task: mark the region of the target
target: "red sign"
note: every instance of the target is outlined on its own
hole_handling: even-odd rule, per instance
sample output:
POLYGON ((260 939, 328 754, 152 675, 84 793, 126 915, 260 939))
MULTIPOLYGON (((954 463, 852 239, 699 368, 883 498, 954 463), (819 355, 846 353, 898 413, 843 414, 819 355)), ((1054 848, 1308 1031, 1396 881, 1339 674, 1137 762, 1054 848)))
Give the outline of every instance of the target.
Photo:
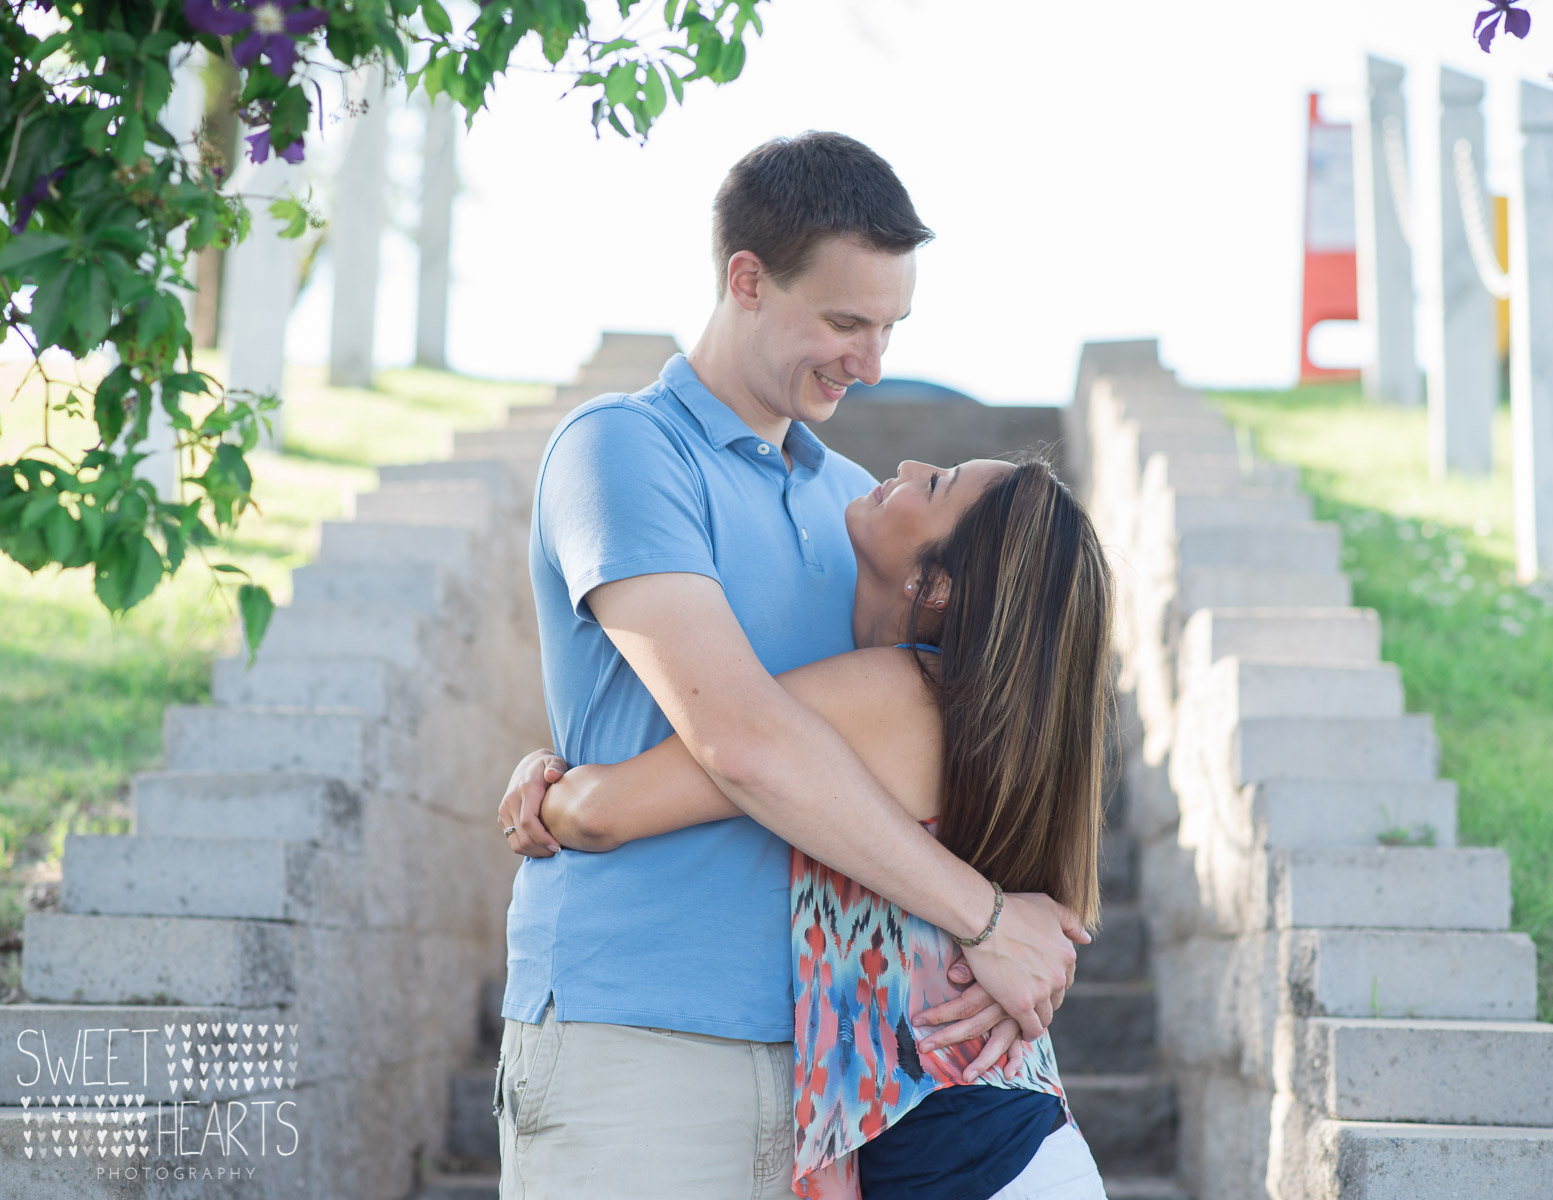
POLYGON ((1358 369, 1321 367, 1310 361, 1309 350, 1311 331, 1318 323, 1329 320, 1357 321, 1358 317, 1353 146, 1352 125, 1324 122, 1319 113, 1319 94, 1310 92, 1301 344, 1301 382, 1359 378, 1358 369))

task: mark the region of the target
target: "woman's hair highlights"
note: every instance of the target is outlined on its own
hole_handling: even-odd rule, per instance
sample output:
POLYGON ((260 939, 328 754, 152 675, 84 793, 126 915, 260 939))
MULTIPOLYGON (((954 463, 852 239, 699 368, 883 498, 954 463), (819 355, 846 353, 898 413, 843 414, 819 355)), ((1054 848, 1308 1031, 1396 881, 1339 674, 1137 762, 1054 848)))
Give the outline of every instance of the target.
POLYGON ((947 537, 925 549, 919 561, 923 581, 947 576, 951 587, 941 623, 919 594, 909 614, 910 640, 937 643, 943 654, 922 667, 942 711, 944 744, 940 839, 950 850, 1010 891, 1042 891, 1074 910, 1087 927, 1097 924, 1099 909, 1098 865, 1106 730, 1112 707, 1109 668, 1114 582, 1088 514, 1044 460, 1026 451, 1012 458, 1015 468, 978 498, 947 537))

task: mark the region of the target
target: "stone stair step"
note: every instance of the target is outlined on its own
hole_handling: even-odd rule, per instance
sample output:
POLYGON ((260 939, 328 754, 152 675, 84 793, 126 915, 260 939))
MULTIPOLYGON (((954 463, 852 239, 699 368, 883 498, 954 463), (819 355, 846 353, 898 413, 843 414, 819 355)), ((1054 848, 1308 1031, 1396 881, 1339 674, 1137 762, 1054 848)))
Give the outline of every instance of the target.
POLYGON ((1245 527, 1260 528, 1308 525, 1312 522, 1313 505, 1309 496, 1297 493, 1292 495, 1175 493, 1171 492, 1168 503, 1145 509, 1143 515, 1144 531, 1184 531, 1245 527))
POLYGON ((428 625, 425 615, 404 606, 373 604, 312 604, 305 607, 285 606, 276 610, 260 649, 259 663, 270 655, 282 658, 304 658, 322 655, 365 656, 377 657, 403 667, 413 667, 421 657, 422 639, 428 625))
POLYGON ((1337 526, 1329 523, 1301 522, 1268 527, 1225 527, 1178 530, 1176 537, 1176 559, 1179 570, 1206 567, 1229 567, 1309 573, 1339 573, 1341 569, 1341 534, 1337 526))
POLYGON ((1361 666, 1308 665, 1231 657, 1219 659, 1193 686, 1210 688, 1242 720, 1273 717, 1366 718, 1401 717, 1405 706, 1400 670, 1390 662, 1361 666))
POLYGON ((454 432, 453 437, 452 458, 500 459, 531 464, 536 468, 550 437, 550 431, 530 428, 497 428, 454 432))
POLYGON ((1137 899, 1137 840, 1130 834, 1118 828, 1109 828, 1102 834, 1099 879, 1102 900, 1107 903, 1129 904, 1137 899))
POLYGON ((1147 924, 1140 908, 1135 904, 1107 904, 1102 906, 1102 925, 1090 945, 1079 947, 1078 977, 1086 982, 1124 982, 1141 980, 1148 975, 1147 924))
POLYGON ((635 367, 650 363, 655 374, 661 367, 662 363, 679 351, 680 347, 672 334, 653 332, 642 333, 607 330, 602 333, 599 345, 582 368, 584 372, 594 369, 608 367, 635 367))
POLYGON ((500 1174, 427 1174, 420 1189, 413 1194, 411 1200, 499 1200, 500 1174))
POLYGON ((320 774, 352 783, 368 780, 374 773, 370 725, 373 719, 355 711, 187 706, 169 706, 164 715, 164 763, 169 770, 198 769, 225 771, 282 771, 320 774))
POLYGON ((1553 1129, 1504 1126, 1432 1125, 1392 1122, 1323 1121, 1312 1133, 1312 1150, 1321 1154, 1322 1174, 1332 1188, 1340 1181, 1343 1200, 1460 1200, 1464 1197, 1491 1197, 1495 1200, 1543 1200, 1549 1193, 1549 1181, 1553 1179, 1553 1129))
POLYGON ((288 1017, 283 1009, 268 1007, 60 1004, 0 1004, 0 1038, 21 1069, 0 1072, 0 1106, 21 1108, 21 1099, 28 1098, 31 1106, 48 1105, 51 1111, 57 1094, 61 1107, 95 1105, 95 1095, 145 1094, 150 1105, 169 1099, 165 1028, 172 1025, 176 1039, 205 1037, 197 1031, 201 1024, 272 1025, 288 1017), (112 1076, 106 1072, 111 1030, 112 1076))
POLYGON ((413 562, 397 564, 360 563, 312 563, 292 572, 293 598, 290 607, 297 610, 317 606, 352 605, 397 605, 428 615, 436 615, 444 603, 448 589, 448 569, 429 562, 413 562))
POLYGON ((1454 847, 1457 840, 1457 784, 1452 780, 1353 781, 1288 778, 1263 781, 1249 789, 1257 841, 1269 848, 1374 845, 1384 836, 1425 836, 1432 829, 1435 846, 1454 847))
POLYGON ((1103 1176, 1168 1175, 1176 1169, 1177 1106, 1173 1087, 1163 1072, 1137 1075, 1101 1075, 1063 1074, 1063 1086, 1072 1110, 1103 1176))
POLYGON ((295 986, 291 927, 277 922, 224 919, 29 913, 24 925, 23 988, 33 1000, 115 1004, 138 1003, 256 1006, 292 1003, 295 986))
POLYGON ((1179 428, 1171 428, 1173 422, 1160 421, 1138 428, 1138 465, 1143 467, 1155 453, 1172 456, 1179 454, 1202 455, 1237 455, 1238 445, 1234 432, 1221 420, 1218 428, 1199 426, 1190 419, 1184 419, 1179 428))
POLYGON ((1381 633, 1378 615, 1370 609, 1291 608, 1273 609, 1208 608, 1196 610, 1181 633, 1177 673, 1184 691, 1194 677, 1227 656, 1245 660, 1295 662, 1310 666, 1369 666, 1379 662, 1381 633))
POLYGON ((356 565, 398 565, 414 563, 433 564, 454 570, 466 567, 472 558, 473 536, 469 530, 449 525, 408 525, 377 522, 321 521, 319 562, 356 565))
POLYGON ((338 779, 308 774, 187 771, 142 774, 134 780, 135 833, 142 838, 162 837, 279 839, 347 850, 359 850, 362 837, 362 802, 360 794, 338 779))
POLYGON ((1180 494, 1189 494, 1195 491, 1217 491, 1241 488, 1257 488, 1286 495, 1296 493, 1299 487, 1299 472, 1296 466, 1255 459, 1248 462, 1238 453, 1238 449, 1228 452, 1210 453, 1175 451, 1159 457, 1157 468, 1152 462, 1146 465, 1144 478, 1149 479, 1157 472, 1158 483, 1180 494))
MULTIPOLYGON (((389 713, 395 697, 410 686, 403 671, 385 657, 343 654, 290 655, 272 654, 267 641, 259 659, 250 669, 246 657, 219 659, 213 664, 212 699, 216 705, 239 707, 291 707, 315 709, 351 709, 379 718, 389 713)), ((415 616, 414 610, 399 610, 415 616)))
POLYGON ((462 458, 436 460, 417 463, 383 465, 376 468, 381 485, 394 485, 447 482, 477 481, 485 484, 496 504, 527 507, 533 487, 533 479, 509 460, 497 458, 462 458))
POLYGON ((360 889, 351 857, 309 845, 273 839, 154 837, 70 833, 65 839, 60 907, 66 913, 150 916, 238 918, 339 924, 359 921, 363 917, 360 889))
POLYGON ((1503 931, 1509 926, 1511 900, 1508 858, 1503 850, 1492 848, 1394 847, 1384 846, 1281 850, 1268 854, 1268 891, 1275 928, 1372 928, 1503 931))
POLYGON ((1300 1080, 1306 1102, 1329 1118, 1360 1121, 1413 1121, 1435 1124, 1553 1127, 1553 1025, 1530 1022, 1475 1022, 1469 1021, 1317 1018, 1305 1022, 1300 1080))
POLYGON ((1179 576, 1177 605, 1183 620, 1203 608, 1276 608, 1285 606, 1342 609, 1350 607, 1352 599, 1351 583, 1345 575, 1328 571, 1313 572, 1226 566, 1202 566, 1184 569, 1179 576))
POLYGON ((382 482, 377 490, 355 494, 353 519, 371 522, 396 522, 412 524, 448 524, 483 532, 489 527, 494 505, 490 489, 481 479, 404 482, 382 482))
POLYGON ((1235 731, 1232 759, 1236 782, 1243 784, 1290 778, 1350 780, 1433 780, 1438 770, 1438 746, 1428 713, 1385 718, 1242 718, 1235 731))
POLYGON ((1059 1072, 1086 1075, 1147 1072, 1159 1065, 1156 1038, 1156 999, 1151 982, 1090 982, 1078 982, 1066 994, 1062 1007, 1054 1014, 1050 1034, 1059 1072))
POLYGON ((1191 1194, 1172 1179, 1165 1177, 1124 1177, 1110 1176, 1103 1180, 1107 1200, 1191 1200, 1191 1194))
POLYGON ((449 1082, 449 1107, 447 1131, 447 1153, 462 1159, 490 1163, 498 1163, 500 1156, 497 1121, 493 1114, 493 1094, 495 1086, 495 1056, 489 1065, 470 1067, 453 1073, 449 1082))
POLYGON ((1518 1021, 1535 1020, 1537 996, 1536 954, 1533 942, 1524 933, 1347 929, 1313 929, 1293 931, 1284 942, 1285 974, 1298 1015, 1318 1017, 1368 1017, 1518 1021))

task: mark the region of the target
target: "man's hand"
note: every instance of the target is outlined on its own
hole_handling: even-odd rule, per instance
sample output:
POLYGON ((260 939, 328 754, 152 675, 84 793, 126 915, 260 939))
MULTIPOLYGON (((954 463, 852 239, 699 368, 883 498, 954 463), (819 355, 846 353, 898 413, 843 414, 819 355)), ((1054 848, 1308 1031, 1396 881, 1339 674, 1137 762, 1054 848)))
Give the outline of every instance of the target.
POLYGON ((966 1068, 962 1076, 964 1082, 971 1083, 984 1071, 996 1064, 1020 1037, 1019 1025, 974 979, 968 966, 962 958, 952 963, 948 971, 949 981, 966 989, 958 997, 918 1013, 911 1019, 918 1025, 941 1024, 945 1026, 921 1041, 918 1048, 928 1052, 976 1039, 986 1038, 976 1057, 966 1068))
POLYGON ((500 828, 517 827, 505 837, 513 853, 529 857, 550 857, 562 848, 541 822, 539 813, 548 787, 561 778, 569 765, 548 748, 534 751, 523 758, 513 772, 497 813, 500 828))
MULTIPOLYGON (((985 996, 999 1001, 1027 1040, 1034 1040, 1046 1030, 1067 989, 1072 986, 1077 955, 1073 943, 1087 944, 1091 940, 1075 913, 1043 894, 1008 894, 997 928, 982 945, 964 948, 965 959, 985 996)), ((956 1000, 919 1015, 919 1019, 931 1024, 957 1019, 954 1015, 933 1020, 938 1011, 964 1004, 973 987, 956 1000)))

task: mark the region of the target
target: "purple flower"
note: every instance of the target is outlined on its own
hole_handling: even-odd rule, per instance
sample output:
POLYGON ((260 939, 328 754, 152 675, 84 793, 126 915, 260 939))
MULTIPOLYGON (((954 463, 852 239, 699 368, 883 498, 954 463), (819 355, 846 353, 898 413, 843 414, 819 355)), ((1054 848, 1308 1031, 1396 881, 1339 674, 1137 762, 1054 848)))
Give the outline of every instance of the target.
POLYGON ((15 217, 9 228, 14 235, 23 233, 37 207, 49 193, 51 185, 64 177, 67 171, 61 167, 49 173, 39 177, 28 191, 18 198, 15 209, 15 217))
MULTIPOLYGON (((267 160, 272 150, 270 128, 263 128, 254 133, 247 135, 245 139, 249 145, 249 159, 256 164, 261 164, 267 160)), ((286 147, 278 152, 278 157, 292 164, 302 163, 304 156, 304 146, 302 138, 297 138, 286 147)))
POLYGON ((1530 12, 1513 6, 1525 0, 1486 0, 1492 6, 1478 15, 1474 28, 1474 34, 1484 52, 1488 52, 1502 20, 1504 31, 1521 39, 1526 37, 1530 28, 1530 12))
POLYGON ((276 75, 282 78, 288 77, 295 63, 297 38, 326 24, 329 17, 324 10, 312 8, 297 9, 302 0, 246 0, 242 7, 229 7, 216 0, 185 0, 184 13, 191 26, 201 32, 222 36, 249 33, 233 48, 232 57, 237 66, 248 67, 262 56, 276 75))

